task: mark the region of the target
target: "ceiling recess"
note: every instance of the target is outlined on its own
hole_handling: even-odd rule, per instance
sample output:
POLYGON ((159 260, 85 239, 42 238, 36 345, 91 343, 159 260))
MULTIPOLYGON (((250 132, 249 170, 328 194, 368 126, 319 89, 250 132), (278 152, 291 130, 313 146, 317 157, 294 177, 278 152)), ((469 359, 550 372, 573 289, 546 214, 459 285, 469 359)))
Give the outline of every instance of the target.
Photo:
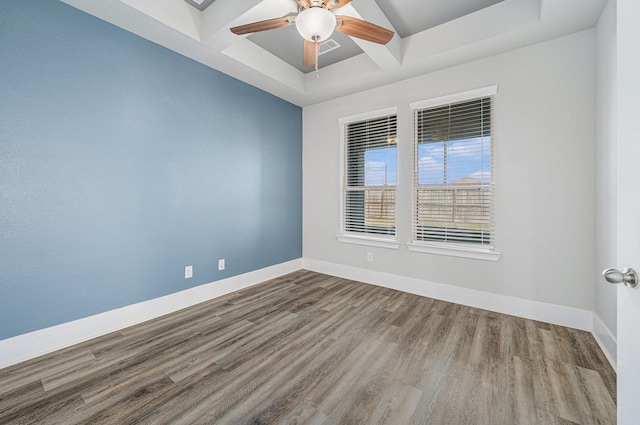
POLYGON ((185 2, 196 8, 201 11, 202 11, 212 4, 215 0, 185 0, 185 2))

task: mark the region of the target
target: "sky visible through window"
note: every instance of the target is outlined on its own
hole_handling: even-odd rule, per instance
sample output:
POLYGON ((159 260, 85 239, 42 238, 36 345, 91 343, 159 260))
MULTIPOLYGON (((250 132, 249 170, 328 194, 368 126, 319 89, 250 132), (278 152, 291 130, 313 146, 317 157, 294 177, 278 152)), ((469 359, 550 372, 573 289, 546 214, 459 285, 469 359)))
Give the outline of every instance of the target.
MULTIPOLYGON (((420 143, 418 147, 418 178, 419 184, 451 184, 463 178, 472 178, 484 183, 490 183, 490 137, 478 138, 448 141, 445 156, 444 142, 420 143), (445 160, 448 165, 445 179, 445 160)), ((365 186, 395 186, 397 177, 397 147, 371 149, 365 152, 365 186)))
POLYGON ((447 150, 445 152, 445 142, 419 143, 418 148, 418 184, 452 184, 464 178, 471 178, 484 183, 489 183, 491 178, 490 171, 490 137, 477 138, 447 141, 447 150))
POLYGON ((397 164, 397 147, 393 146, 394 147, 370 149, 365 152, 365 186, 382 186, 387 185, 392 186, 396 186, 397 164))

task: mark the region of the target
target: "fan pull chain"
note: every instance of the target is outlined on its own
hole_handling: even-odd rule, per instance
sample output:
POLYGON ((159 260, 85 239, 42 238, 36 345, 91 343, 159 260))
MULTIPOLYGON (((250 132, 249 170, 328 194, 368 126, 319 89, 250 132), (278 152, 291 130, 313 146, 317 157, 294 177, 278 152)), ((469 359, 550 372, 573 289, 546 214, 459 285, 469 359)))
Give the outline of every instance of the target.
POLYGON ((319 57, 319 41, 316 41, 316 47, 315 64, 316 78, 319 78, 319 69, 318 65, 319 57))

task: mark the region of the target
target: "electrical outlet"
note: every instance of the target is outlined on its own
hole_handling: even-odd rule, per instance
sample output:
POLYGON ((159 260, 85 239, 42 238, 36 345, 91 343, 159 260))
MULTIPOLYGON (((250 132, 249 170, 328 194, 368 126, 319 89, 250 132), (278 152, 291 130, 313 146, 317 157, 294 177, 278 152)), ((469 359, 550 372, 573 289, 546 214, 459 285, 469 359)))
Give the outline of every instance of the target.
POLYGON ((225 270, 225 259, 219 259, 218 262, 218 271, 225 270))
POLYGON ((193 276, 193 266, 190 265, 185 267, 185 279, 192 278, 193 276))
POLYGON ((373 253, 371 252, 367 252, 367 261, 369 262, 373 262, 373 253))

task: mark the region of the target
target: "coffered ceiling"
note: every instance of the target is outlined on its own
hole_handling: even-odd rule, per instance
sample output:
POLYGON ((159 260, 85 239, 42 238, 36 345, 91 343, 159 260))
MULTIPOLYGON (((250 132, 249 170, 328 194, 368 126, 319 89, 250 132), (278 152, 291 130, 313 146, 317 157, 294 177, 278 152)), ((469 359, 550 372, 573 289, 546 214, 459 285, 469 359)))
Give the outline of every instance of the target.
POLYGON ((384 46, 348 36, 335 31, 330 38, 341 47, 319 56, 319 75, 313 69, 302 65, 302 40, 294 25, 244 36, 233 35, 229 27, 297 13, 296 2, 290 0, 60 0, 70 5, 298 105, 305 106, 485 57, 590 28, 594 26, 607 0, 355 0, 334 12, 339 15, 352 16, 372 22, 395 32, 394 38, 384 46))

